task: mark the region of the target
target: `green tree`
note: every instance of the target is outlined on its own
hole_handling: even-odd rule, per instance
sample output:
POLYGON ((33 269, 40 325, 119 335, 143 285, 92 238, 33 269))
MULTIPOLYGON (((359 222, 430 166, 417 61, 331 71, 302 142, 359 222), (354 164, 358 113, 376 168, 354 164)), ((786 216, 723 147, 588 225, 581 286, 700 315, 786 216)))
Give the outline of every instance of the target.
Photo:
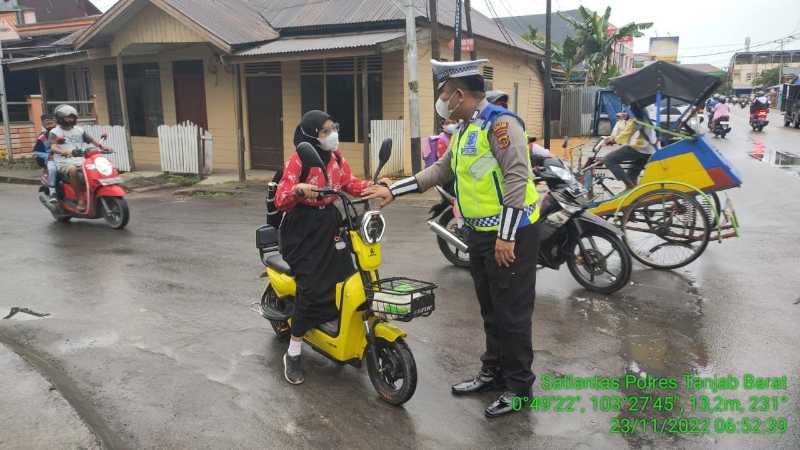
POLYGON ((767 69, 763 71, 754 79, 753 84, 755 86, 761 86, 766 87, 773 86, 779 84, 779 67, 774 67, 776 68, 767 69))
POLYGON ((578 63, 583 62, 587 67, 587 74, 586 83, 601 85, 609 79, 608 72, 612 67, 612 58, 615 44, 629 37, 643 37, 642 31, 651 27, 653 23, 639 23, 631 22, 609 33, 611 8, 607 7, 602 16, 580 5, 578 19, 558 14, 569 23, 576 32, 575 41, 577 45, 575 59, 578 63))

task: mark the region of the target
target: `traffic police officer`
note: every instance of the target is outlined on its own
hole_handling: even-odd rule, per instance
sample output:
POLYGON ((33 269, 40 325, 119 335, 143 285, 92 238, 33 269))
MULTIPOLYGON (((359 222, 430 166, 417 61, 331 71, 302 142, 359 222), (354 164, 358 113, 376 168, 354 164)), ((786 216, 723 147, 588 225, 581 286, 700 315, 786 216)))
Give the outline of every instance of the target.
POLYGON ((478 69, 486 60, 455 62, 441 62, 433 60, 432 64, 438 85, 437 113, 444 118, 464 121, 452 137, 449 149, 435 164, 413 176, 387 186, 377 185, 367 189, 367 198, 380 198, 384 206, 400 195, 413 192, 422 192, 436 185, 445 185, 453 179, 459 207, 466 224, 472 229, 469 239, 470 269, 480 306, 486 340, 486 349, 481 358, 482 368, 476 377, 452 386, 454 396, 494 390, 502 391, 501 395, 485 409, 487 417, 497 417, 511 412, 513 395, 529 396, 535 377, 532 372, 532 321, 539 236, 537 194, 532 177, 525 130, 523 121, 509 110, 489 103, 485 98, 484 81, 478 69))

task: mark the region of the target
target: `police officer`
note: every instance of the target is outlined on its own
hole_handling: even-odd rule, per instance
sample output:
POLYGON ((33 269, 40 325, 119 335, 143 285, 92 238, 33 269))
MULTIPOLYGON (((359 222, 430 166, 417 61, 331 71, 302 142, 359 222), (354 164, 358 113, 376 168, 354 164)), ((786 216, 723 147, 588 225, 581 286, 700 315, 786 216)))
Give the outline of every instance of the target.
POLYGON ((512 400, 515 395, 529 396, 535 377, 531 369, 533 359, 532 340, 532 317, 534 305, 536 267, 539 242, 537 195, 532 177, 524 122, 511 111, 488 102, 485 97, 484 81, 478 68, 488 60, 457 62, 431 61, 438 85, 437 113, 445 119, 462 120, 462 124, 452 137, 449 149, 435 164, 413 176, 387 186, 376 185, 366 190, 367 198, 380 198, 383 205, 390 203, 395 197, 412 192, 422 192, 436 185, 445 185, 453 179, 460 210, 471 231, 469 239, 470 269, 480 306, 486 340, 486 349, 481 358, 482 368, 475 377, 452 386, 453 395, 463 395, 495 390, 502 394, 484 410, 487 417, 496 417, 512 412, 512 400))

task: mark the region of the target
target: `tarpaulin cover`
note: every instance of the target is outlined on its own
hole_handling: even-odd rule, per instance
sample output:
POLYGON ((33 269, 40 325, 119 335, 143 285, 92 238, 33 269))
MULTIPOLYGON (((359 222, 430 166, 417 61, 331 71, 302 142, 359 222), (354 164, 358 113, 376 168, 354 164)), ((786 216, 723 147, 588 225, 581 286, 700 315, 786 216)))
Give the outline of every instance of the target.
POLYGON ((671 97, 693 104, 711 94, 721 82, 720 77, 664 61, 657 61, 631 74, 613 78, 610 82, 611 86, 625 104, 636 105, 643 107, 655 103, 656 91, 661 91, 662 97, 671 97))

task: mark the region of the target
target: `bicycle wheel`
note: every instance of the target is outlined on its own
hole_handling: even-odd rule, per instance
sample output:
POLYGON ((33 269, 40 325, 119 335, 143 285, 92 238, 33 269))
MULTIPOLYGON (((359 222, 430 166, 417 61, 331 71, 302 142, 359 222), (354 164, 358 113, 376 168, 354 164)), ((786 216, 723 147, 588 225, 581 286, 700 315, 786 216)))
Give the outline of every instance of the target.
POLYGON ((698 194, 694 197, 702 207, 708 219, 710 225, 712 229, 717 227, 722 212, 720 200, 715 191, 707 194, 698 194))
POLYGON ((622 222, 624 241, 634 258, 645 265, 659 269, 673 269, 687 265, 700 256, 707 246, 711 228, 706 210, 692 195, 669 189, 662 189, 642 194, 626 209, 622 222))

